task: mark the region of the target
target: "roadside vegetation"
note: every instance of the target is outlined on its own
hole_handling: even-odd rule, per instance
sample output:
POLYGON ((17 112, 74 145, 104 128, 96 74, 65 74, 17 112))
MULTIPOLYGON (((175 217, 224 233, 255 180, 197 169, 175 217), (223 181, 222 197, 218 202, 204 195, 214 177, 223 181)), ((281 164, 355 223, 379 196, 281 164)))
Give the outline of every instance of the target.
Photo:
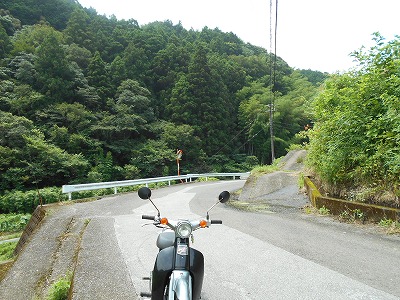
POLYGON ((17 244, 17 242, 8 242, 4 243, 1 243, 0 246, 0 262, 5 261, 11 260, 13 257, 13 252, 17 244))
POLYGON ((312 103, 314 118, 314 128, 308 131, 310 140, 308 148, 307 164, 313 173, 321 188, 326 194, 335 197, 400 208, 400 77, 399 73, 400 65, 400 38, 387 42, 378 32, 374 36, 375 45, 369 49, 362 48, 352 54, 353 58, 358 61, 358 68, 352 70, 347 73, 333 75, 325 82, 323 90, 312 103))
POLYGON ((379 226, 380 226, 389 234, 400 234, 400 221, 394 221, 390 219, 384 219, 379 222, 379 226))
POLYGON ((30 214, 8 214, 4 215, 0 215, 0 262, 9 260, 13 258, 13 252, 17 244, 17 241, 7 242, 3 242, 5 241, 21 237, 22 231, 23 231, 31 216, 30 214))
POLYGON ((30 214, 3 214, 5 215, 0 215, 0 238, 1 240, 4 235, 15 235, 16 232, 19 232, 23 230, 28 222, 31 216, 30 214))
POLYGON ((69 296, 69 293, 72 282, 72 272, 70 272, 66 275, 61 277, 50 286, 48 294, 46 300, 67 300, 69 296))
POLYGON ((279 159, 275 159, 273 163, 268 165, 259 165, 254 167, 251 171, 251 175, 258 177, 262 175, 272 173, 279 170, 280 169, 279 164, 279 163, 281 160, 281 158, 277 158, 279 159))

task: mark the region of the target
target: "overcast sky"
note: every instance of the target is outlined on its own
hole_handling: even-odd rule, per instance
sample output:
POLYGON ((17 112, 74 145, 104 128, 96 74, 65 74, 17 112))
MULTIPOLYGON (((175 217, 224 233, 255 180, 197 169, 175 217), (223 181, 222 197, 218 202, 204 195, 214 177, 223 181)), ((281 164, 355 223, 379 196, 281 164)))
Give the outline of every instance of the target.
MULTIPOLYGON (((293 68, 317 70, 327 72, 345 71, 355 66, 348 54, 362 46, 370 46, 373 32, 379 31, 387 40, 393 40, 395 35, 400 35, 400 0, 279 0, 278 5, 277 37, 276 54, 282 58, 293 68)), ((78 0, 83 7, 94 7, 99 14, 114 15, 119 19, 136 19, 141 26, 153 21, 171 20, 176 25, 180 20, 184 28, 199 30, 206 26, 212 29, 218 27, 221 31, 234 33, 244 41, 270 50, 270 1, 266 0, 204 0, 200 1, 190 0, 78 0)))

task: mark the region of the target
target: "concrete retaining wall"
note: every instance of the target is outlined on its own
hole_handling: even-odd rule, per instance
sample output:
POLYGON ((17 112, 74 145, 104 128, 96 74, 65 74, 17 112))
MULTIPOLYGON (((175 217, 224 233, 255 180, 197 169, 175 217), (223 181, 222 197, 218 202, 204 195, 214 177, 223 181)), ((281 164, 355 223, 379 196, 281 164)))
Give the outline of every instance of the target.
POLYGON ((46 213, 44 207, 42 206, 37 206, 24 230, 14 251, 14 255, 17 255, 20 251, 24 245, 29 239, 31 235, 36 228, 44 218, 46 213))
POLYGON ((355 211, 362 212, 363 218, 366 218, 368 220, 378 222, 384 219, 390 219, 394 221, 400 221, 400 209, 391 208, 382 206, 344 200, 328 197, 322 196, 314 184, 309 177, 304 177, 304 184, 307 191, 308 196, 311 203, 315 208, 319 209, 323 207, 329 209, 330 213, 335 215, 339 215, 344 212, 353 212, 355 211))

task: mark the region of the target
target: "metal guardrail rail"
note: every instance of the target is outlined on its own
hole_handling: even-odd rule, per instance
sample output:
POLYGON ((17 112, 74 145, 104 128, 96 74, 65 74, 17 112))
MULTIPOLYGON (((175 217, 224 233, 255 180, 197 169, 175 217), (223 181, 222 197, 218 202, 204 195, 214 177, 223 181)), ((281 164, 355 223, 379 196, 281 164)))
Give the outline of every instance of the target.
POLYGON ((174 176, 159 177, 151 178, 120 181, 93 183, 70 185, 62 185, 62 193, 68 193, 69 200, 73 199, 72 198, 72 193, 76 192, 101 189, 114 188, 114 194, 117 194, 117 188, 122 187, 140 185, 144 185, 148 186, 149 183, 167 182, 170 186, 172 181, 183 180, 186 182, 190 182, 194 179, 199 178, 206 178, 206 180, 211 177, 231 177, 234 179, 238 178, 243 179, 247 178, 250 174, 250 172, 244 173, 215 173, 193 174, 174 176))

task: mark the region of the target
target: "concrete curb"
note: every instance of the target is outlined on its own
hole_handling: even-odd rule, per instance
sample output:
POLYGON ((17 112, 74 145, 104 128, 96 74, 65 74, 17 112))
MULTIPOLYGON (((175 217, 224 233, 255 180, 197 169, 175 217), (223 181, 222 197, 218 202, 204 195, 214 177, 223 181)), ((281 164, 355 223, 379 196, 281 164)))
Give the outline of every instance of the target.
POLYGON ((346 211, 349 212, 361 211, 363 215, 363 218, 373 221, 378 222, 384 219, 390 219, 394 221, 400 221, 400 209, 393 208, 382 206, 363 203, 322 196, 321 194, 309 177, 304 177, 304 185, 307 191, 308 196, 311 203, 313 207, 319 209, 323 207, 328 208, 331 214, 338 215, 346 211))
POLYGON ((46 214, 46 212, 43 206, 37 206, 24 230, 22 234, 14 251, 14 255, 18 255, 18 254, 21 250, 26 242, 27 242, 34 231, 44 218, 46 214))
MULTIPOLYGON (((52 284, 62 277, 71 274, 71 284, 68 299, 138 299, 137 293, 132 283, 125 262, 119 249, 114 227, 114 217, 126 213, 125 209, 120 210, 111 199, 104 201, 99 201, 69 205, 52 204, 41 207, 44 212, 43 217, 35 226, 18 253, 16 259, 5 266, 4 278, 0 278, 0 299, 24 300, 29 299, 45 299, 52 284), (109 206, 113 207, 112 212, 109 206)), ((122 201, 131 203, 130 196, 122 201)))

